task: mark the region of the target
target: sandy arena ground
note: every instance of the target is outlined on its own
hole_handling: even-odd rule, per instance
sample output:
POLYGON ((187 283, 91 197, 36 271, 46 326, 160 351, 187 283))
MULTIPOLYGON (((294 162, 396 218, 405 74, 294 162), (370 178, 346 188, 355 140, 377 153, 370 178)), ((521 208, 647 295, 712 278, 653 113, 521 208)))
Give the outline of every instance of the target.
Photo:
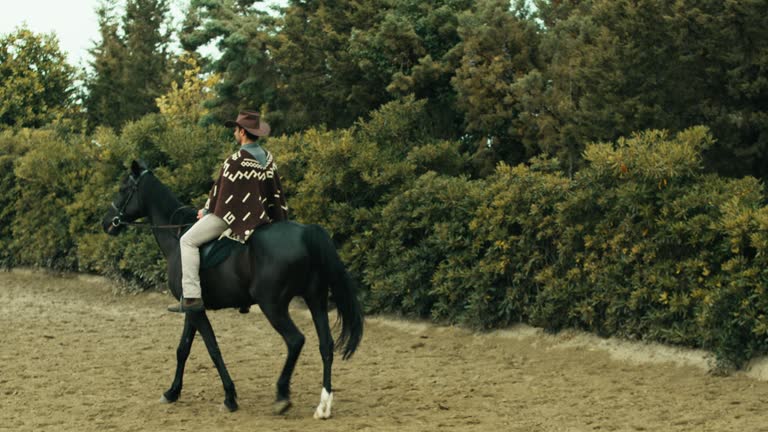
POLYGON ((335 360, 333 419, 317 422, 311 416, 320 398, 322 374, 317 341, 308 313, 297 305, 292 315, 308 339, 293 378, 293 407, 284 417, 271 414, 275 383, 285 357, 285 345, 256 308, 246 316, 233 311, 209 312, 227 366, 238 389, 240 410, 230 414, 223 409, 223 387, 200 338, 196 338, 188 364, 181 398, 176 404, 162 404, 157 401, 173 380, 176 347, 181 331, 183 316, 164 312, 172 297, 158 293, 122 295, 105 279, 85 276, 58 277, 22 270, 0 274, 0 431, 349 431, 569 431, 768 431, 768 382, 762 379, 759 365, 751 372, 718 378, 707 373, 705 353, 607 340, 572 332, 551 336, 526 327, 480 335, 461 329, 369 316, 362 345, 351 361, 335 360))

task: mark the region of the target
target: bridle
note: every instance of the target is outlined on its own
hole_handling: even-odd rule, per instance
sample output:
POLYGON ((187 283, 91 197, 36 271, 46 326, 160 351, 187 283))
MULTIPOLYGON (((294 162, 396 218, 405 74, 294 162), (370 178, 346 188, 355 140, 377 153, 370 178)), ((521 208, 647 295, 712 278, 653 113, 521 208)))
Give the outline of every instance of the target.
MULTIPOLYGON (((114 199, 111 203, 111 206, 117 211, 117 215, 112 219, 111 223, 112 227, 116 228, 122 225, 126 226, 143 227, 153 229, 179 229, 193 225, 193 223, 179 224, 154 225, 146 223, 127 222, 123 220, 126 217, 124 211, 134 194, 138 191, 140 182, 143 176, 151 171, 145 169, 136 178, 132 173, 129 177, 131 188, 129 194, 120 207, 115 204, 114 199)), ((169 220, 172 221, 174 216, 180 210, 190 206, 181 206, 172 213, 169 220)))

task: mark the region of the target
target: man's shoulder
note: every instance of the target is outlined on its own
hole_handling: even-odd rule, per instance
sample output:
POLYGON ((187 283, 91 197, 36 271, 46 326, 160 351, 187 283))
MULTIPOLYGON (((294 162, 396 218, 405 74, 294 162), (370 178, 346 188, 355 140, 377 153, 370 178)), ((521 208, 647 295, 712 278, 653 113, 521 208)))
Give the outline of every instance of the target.
POLYGON ((261 160, 246 150, 241 150, 240 160, 240 164, 249 168, 260 168, 265 170, 272 169, 274 162, 273 155, 265 149, 264 150, 263 160, 261 160))
POLYGON ((266 161, 259 161, 245 150, 241 149, 231 155, 225 162, 225 171, 232 173, 233 172, 245 172, 250 173, 253 171, 266 174, 271 178, 277 169, 277 165, 275 162, 271 153, 265 150, 266 156, 266 161))
POLYGON ((244 165, 250 165, 245 161, 252 161, 254 160, 252 155, 246 151, 242 149, 238 149, 238 150, 230 155, 227 159, 225 163, 235 167, 240 167, 244 165))
POLYGON ((238 150, 231 154, 228 158, 229 161, 238 161, 243 159, 248 155, 242 149, 238 149, 238 150))

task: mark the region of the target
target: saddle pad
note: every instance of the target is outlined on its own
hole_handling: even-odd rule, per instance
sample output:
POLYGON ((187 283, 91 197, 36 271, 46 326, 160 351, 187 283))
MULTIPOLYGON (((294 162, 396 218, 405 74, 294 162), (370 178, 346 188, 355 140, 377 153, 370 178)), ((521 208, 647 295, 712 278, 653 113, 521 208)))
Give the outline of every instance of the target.
POLYGON ((240 253, 242 250, 246 248, 246 245, 225 237, 224 238, 208 242, 200 247, 200 270, 214 267, 223 261, 232 254, 240 253))

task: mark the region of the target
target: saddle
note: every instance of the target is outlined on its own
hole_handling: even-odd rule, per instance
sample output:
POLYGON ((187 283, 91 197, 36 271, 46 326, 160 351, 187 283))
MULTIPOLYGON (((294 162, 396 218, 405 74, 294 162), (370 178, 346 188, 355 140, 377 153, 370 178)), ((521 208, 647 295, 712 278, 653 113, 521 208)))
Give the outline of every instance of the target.
MULTIPOLYGON (((202 245, 199 249, 200 251, 200 270, 202 270, 214 267, 222 262, 231 255, 236 255, 242 252, 247 246, 237 241, 225 237, 220 239, 211 241, 202 245)), ((250 305, 244 305, 239 307, 239 312, 243 314, 249 313, 250 305)))
POLYGON ((247 246, 237 241, 225 237, 220 239, 211 241, 202 245, 199 249, 200 251, 200 269, 202 270, 214 267, 222 262, 231 255, 236 255, 243 251, 247 246))

